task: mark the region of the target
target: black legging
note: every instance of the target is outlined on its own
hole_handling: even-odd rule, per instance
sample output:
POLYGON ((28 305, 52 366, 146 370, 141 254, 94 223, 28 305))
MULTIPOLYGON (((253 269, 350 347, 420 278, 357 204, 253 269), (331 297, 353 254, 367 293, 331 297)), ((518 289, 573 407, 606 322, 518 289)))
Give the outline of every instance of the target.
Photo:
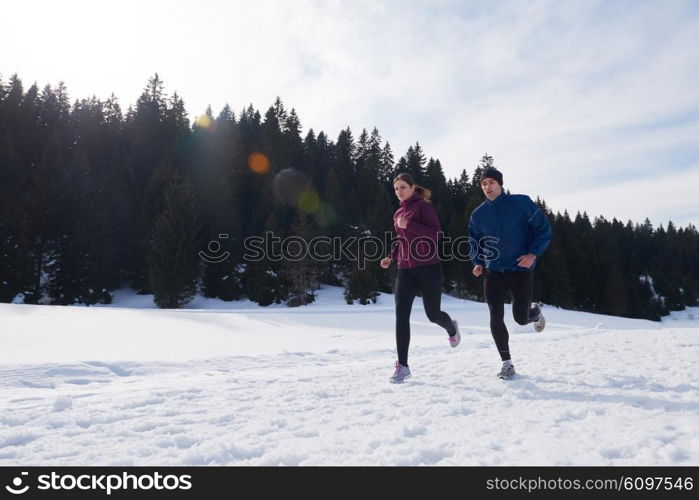
POLYGON ((536 315, 532 318, 530 309, 533 291, 533 271, 509 271, 499 272, 487 270, 485 275, 484 288, 484 293, 490 312, 490 324, 491 332, 501 357, 503 361, 511 359, 509 348, 509 335, 504 320, 504 306, 507 289, 511 289, 512 299, 512 310, 515 321, 521 325, 525 325, 537 319, 536 315))
POLYGON ((410 339, 410 318, 413 302, 419 289, 422 295, 424 308, 429 321, 436 323, 446 329, 450 336, 454 335, 456 331, 451 319, 447 313, 441 311, 442 277, 442 269, 440 263, 430 265, 398 270, 394 289, 396 308, 396 340, 399 363, 404 366, 408 366, 408 354, 410 339))

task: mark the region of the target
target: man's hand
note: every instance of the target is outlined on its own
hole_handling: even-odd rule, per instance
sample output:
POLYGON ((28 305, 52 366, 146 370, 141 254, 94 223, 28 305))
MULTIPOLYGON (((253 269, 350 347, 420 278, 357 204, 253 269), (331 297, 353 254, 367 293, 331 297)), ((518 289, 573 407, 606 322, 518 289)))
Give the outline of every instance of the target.
POLYGON ((391 266, 392 260, 390 257, 386 257, 380 261, 380 266, 384 269, 386 269, 391 266))
POLYGON ((407 226, 409 219, 405 218, 406 217, 399 216, 397 219, 397 226, 402 229, 405 229, 407 226))
POLYGON ((474 276, 478 277, 479 276, 483 273, 484 269, 482 265, 475 265, 472 272, 474 276))
POLYGON ((536 259, 536 255, 530 253, 521 256, 517 258, 518 265, 519 267, 530 268, 534 263, 536 259))

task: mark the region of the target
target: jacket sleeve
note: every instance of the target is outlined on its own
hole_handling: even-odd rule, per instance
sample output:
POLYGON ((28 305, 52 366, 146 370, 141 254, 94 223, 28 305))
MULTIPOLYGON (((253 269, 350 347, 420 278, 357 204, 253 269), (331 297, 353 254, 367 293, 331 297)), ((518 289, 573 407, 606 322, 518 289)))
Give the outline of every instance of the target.
POLYGON ((533 254, 538 258, 542 255, 548 246, 552 238, 552 231, 550 223, 548 219, 541 209, 529 198, 527 198, 529 202, 527 210, 527 225, 531 236, 531 240, 528 251, 533 254))
POLYGON ((478 257, 480 250, 479 246, 479 242, 482 237, 482 232, 479 227, 472 214, 469 222, 468 229, 468 234, 470 241, 470 245, 471 253, 470 257, 472 262, 474 266, 479 265, 484 266, 484 262, 480 259, 478 257))
POLYGON ((420 206, 420 217, 424 223, 412 219, 408 221, 405 231, 413 237, 418 237, 422 236, 427 237, 437 242, 438 234, 441 230, 441 226, 439 220, 436 210, 429 202, 422 202, 420 206))

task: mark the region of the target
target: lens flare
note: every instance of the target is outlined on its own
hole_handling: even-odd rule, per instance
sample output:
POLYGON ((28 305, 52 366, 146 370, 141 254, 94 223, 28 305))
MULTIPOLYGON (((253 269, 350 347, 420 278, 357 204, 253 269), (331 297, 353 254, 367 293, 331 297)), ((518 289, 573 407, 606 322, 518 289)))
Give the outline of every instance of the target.
POLYGON ((248 157, 248 165, 250 169, 254 172, 258 174, 265 174, 269 172, 270 166, 270 161, 264 154, 257 152, 251 153, 248 157))
POLYGON ((317 223, 321 226, 326 227, 334 225, 338 221, 337 213, 333 206, 326 203, 320 202, 318 209, 314 214, 317 223))
POLYGON ((301 194, 298 204, 299 211, 306 213, 313 213, 317 211, 320 204, 320 200, 317 194, 313 191, 306 191, 301 194))
POLYGON ((294 168, 287 168, 277 173, 274 179, 274 192, 278 202, 289 206, 298 208, 302 195, 311 190, 310 179, 306 173, 294 168))
POLYGON ((213 121, 209 116, 205 115, 201 115, 196 118, 195 122, 197 126, 203 128, 208 129, 212 127, 213 123, 213 121))

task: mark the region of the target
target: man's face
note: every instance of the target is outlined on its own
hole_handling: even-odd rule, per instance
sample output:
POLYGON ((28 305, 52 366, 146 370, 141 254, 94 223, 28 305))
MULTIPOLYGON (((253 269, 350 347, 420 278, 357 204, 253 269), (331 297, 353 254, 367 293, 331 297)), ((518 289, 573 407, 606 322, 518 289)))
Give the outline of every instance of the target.
POLYGON ((487 177, 481 181, 481 187, 487 199, 492 201, 500 195, 502 191, 502 187, 494 178, 487 177))

